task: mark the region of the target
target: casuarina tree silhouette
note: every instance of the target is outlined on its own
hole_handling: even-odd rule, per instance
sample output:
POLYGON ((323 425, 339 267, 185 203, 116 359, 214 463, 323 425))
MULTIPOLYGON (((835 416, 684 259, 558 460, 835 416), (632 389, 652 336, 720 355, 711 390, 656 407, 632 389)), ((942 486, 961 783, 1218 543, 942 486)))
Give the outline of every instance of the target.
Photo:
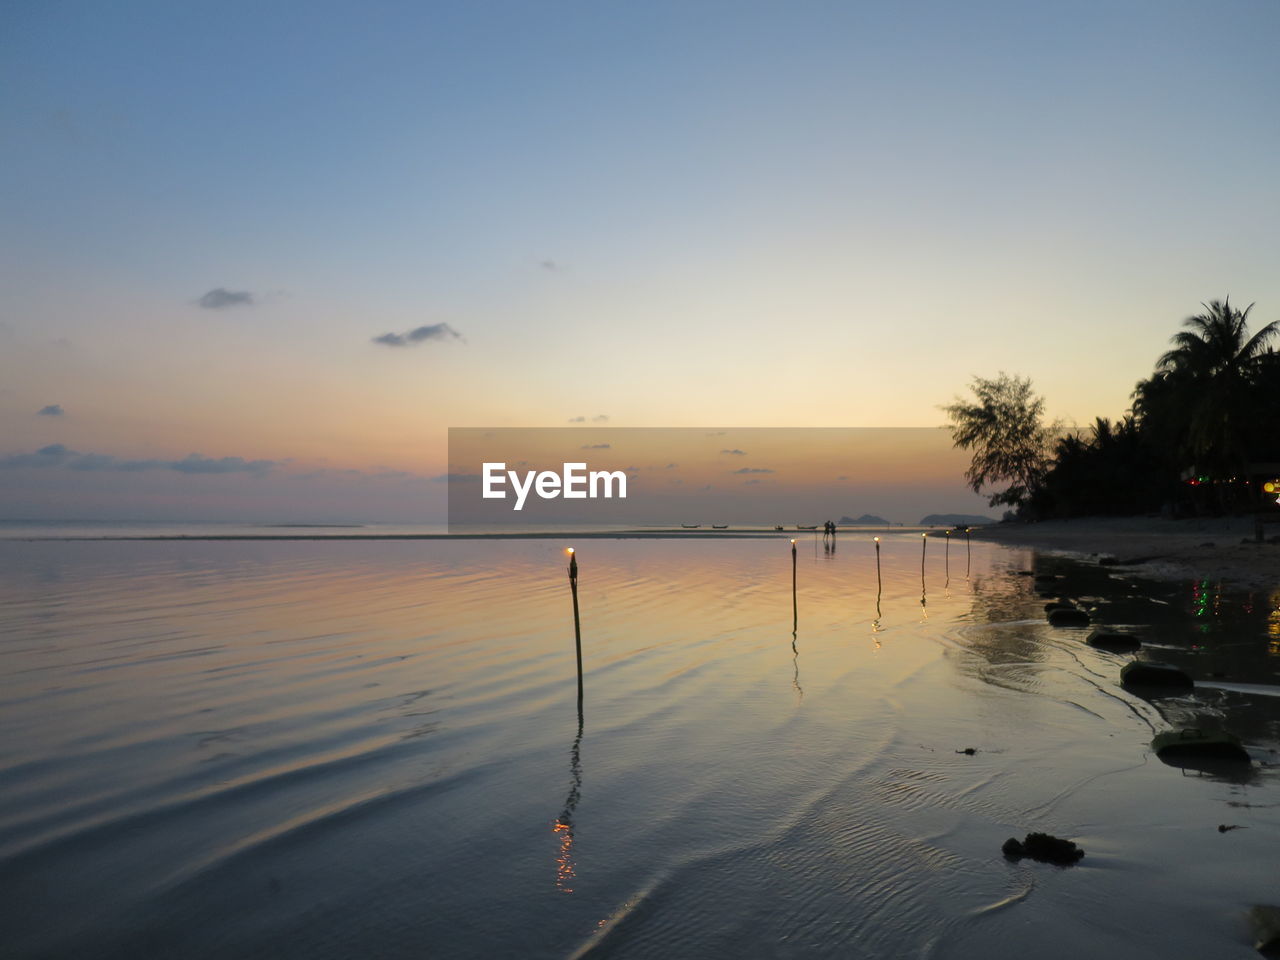
POLYGON ((1006 504, 1017 507, 1026 504, 1037 492, 1051 463, 1050 450, 1055 427, 1043 423, 1044 400, 1033 393, 1030 379, 999 373, 995 379, 974 378, 971 386, 976 402, 967 402, 959 397, 952 403, 941 408, 949 416, 955 446, 974 452, 965 476, 975 493, 994 484, 1007 483, 1007 487, 992 494, 989 499, 991 506, 1006 504))

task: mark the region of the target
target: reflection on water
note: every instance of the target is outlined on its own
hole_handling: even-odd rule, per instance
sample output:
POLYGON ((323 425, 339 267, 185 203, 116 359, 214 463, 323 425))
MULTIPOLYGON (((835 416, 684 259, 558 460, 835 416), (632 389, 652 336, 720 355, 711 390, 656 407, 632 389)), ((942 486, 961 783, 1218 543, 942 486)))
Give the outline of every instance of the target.
POLYGON ((1262 776, 1258 766, 1239 762, 1208 758, 1178 757, 1167 757, 1161 756, 1160 761, 1170 767, 1180 770, 1183 775, 1203 778, 1223 783, 1242 785, 1261 783, 1262 776))
POLYGON ((799 701, 803 699, 803 689, 800 684, 799 677, 799 659, 798 640, 794 632, 792 636, 793 666, 793 686, 797 693, 799 701))
POLYGON ((583 949, 606 956, 1026 956, 1025 930, 1037 930, 1037 956, 1249 956, 1235 913, 1270 894, 1280 845, 1280 799, 1273 767, 1258 764, 1234 778, 1152 762, 1153 730, 1216 722, 1237 732, 1264 760, 1279 743, 1280 591, 1238 598, 1209 583, 1161 587, 1120 580, 1104 569, 966 541, 966 581, 950 586, 949 553, 916 545, 914 534, 844 538, 793 562, 791 645, 786 649, 785 541, 591 541, 582 547, 581 614, 584 678, 593 717, 588 798, 584 803, 584 715, 575 711, 575 652, 560 543, 548 542, 0 543, 0 915, 9 955, 238 957, 562 957, 583 949), (1085 631, 1047 627, 1039 584, 1022 571, 1060 576, 1047 587, 1088 608, 1095 621, 1142 631, 1147 656, 1171 661, 1202 680, 1194 694, 1150 704, 1119 689, 1121 657, 1085 645, 1085 631), (1034 829, 1078 839, 1087 857, 1069 873, 1003 861, 1000 843, 1034 829), (798 635, 799 593, 807 604, 803 678, 798 635))
POLYGON ((581 746, 584 725, 581 703, 578 712, 578 727, 571 749, 570 773, 571 785, 562 810, 553 827, 560 845, 557 856, 556 887, 563 892, 572 893, 576 870, 573 852, 574 836, 574 815, 581 797, 582 783, 581 746))

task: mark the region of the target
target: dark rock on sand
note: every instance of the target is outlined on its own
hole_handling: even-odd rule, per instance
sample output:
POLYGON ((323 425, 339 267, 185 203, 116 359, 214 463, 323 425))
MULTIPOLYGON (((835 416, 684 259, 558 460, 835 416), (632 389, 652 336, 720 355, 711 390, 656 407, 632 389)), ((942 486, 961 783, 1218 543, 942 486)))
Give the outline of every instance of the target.
POLYGON ((1076 607, 1069 607, 1065 608, 1059 608, 1048 612, 1048 623, 1053 626, 1087 626, 1090 622, 1088 614, 1084 611, 1076 607))
POLYGON ((1188 675, 1172 665, 1151 661, 1134 661, 1124 666, 1121 671, 1121 684, 1127 688, 1158 688, 1170 690, 1190 690, 1194 688, 1194 683, 1188 675))
POLYGON ((1152 748, 1161 759, 1180 758, 1195 758, 1225 760, 1247 763, 1251 762, 1251 757, 1238 737, 1227 731, 1203 731, 1197 728, 1186 728, 1179 730, 1171 730, 1157 735, 1152 742, 1152 748))
POLYGON ((1046 862, 1064 866, 1074 864, 1084 856, 1084 852, 1073 842, 1042 833, 1029 833, 1021 844, 1016 838, 1009 838, 1002 846, 1002 851, 1006 857, 1015 858, 1026 856, 1041 862, 1046 862))
POLYGON ((1255 938, 1255 949, 1265 956, 1272 957, 1280 957, 1280 907, 1269 905, 1256 905, 1250 909, 1249 917, 1255 938))
POLYGON ((1141 641, 1133 635, 1100 627, 1094 629, 1086 639, 1087 643, 1096 648, 1116 652, 1127 652, 1136 650, 1141 647, 1141 641))

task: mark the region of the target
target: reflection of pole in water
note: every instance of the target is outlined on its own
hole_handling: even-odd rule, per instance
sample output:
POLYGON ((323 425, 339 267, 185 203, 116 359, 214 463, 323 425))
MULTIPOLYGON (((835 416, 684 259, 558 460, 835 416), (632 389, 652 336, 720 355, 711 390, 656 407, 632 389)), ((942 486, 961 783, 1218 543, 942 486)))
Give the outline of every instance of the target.
POLYGON ((573 819, 581 796, 582 776, 580 750, 583 733, 583 713, 579 707, 577 733, 571 748, 571 782, 564 808, 553 826, 559 845, 556 860, 556 888, 562 892, 569 893, 575 892, 572 885, 576 877, 576 865, 573 857, 574 831, 573 819))
POLYGON ((577 583, 578 569, 575 550, 571 547, 567 549, 570 559, 568 571, 571 589, 573 609, 577 668, 578 708, 581 715, 583 700, 583 670, 577 583))
POLYGON ((803 700, 803 690, 798 679, 799 674, 798 667, 798 649, 796 636, 793 631, 793 642, 792 640, 794 674, 793 675, 793 685, 798 694, 798 700, 803 700))
POLYGON ((873 632, 880 630, 881 615, 881 604, 882 586, 880 556, 880 537, 877 536, 873 538, 875 547, 877 582, 876 607, 876 616, 873 622, 873 632))
POLYGON ((945 531, 944 566, 944 596, 949 597, 949 548, 951 531, 949 529, 945 531))
POLYGON ((970 530, 966 527, 965 531, 966 541, 966 580, 968 580, 970 575, 971 556, 970 535, 970 530))
POLYGON ((798 628, 797 578, 797 554, 796 539, 791 539, 791 548, 793 580, 793 637, 796 633, 798 628))

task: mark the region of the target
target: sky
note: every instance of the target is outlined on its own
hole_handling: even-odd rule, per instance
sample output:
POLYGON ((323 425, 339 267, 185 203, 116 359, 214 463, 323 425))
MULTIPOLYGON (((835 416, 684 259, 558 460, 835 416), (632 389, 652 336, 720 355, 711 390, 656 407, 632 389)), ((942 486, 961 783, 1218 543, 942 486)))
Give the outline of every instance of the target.
POLYGON ((1080 423, 1118 415, 1182 321, 1214 297, 1255 306, 1254 323, 1280 319, 1280 59, 1280 7, 1273 2, 803 2, 115 3, 9 2, 0 5, 0 205, 0 516, 438 520, 449 426, 935 426, 972 377, 1005 371, 1031 377, 1051 416, 1080 423))

